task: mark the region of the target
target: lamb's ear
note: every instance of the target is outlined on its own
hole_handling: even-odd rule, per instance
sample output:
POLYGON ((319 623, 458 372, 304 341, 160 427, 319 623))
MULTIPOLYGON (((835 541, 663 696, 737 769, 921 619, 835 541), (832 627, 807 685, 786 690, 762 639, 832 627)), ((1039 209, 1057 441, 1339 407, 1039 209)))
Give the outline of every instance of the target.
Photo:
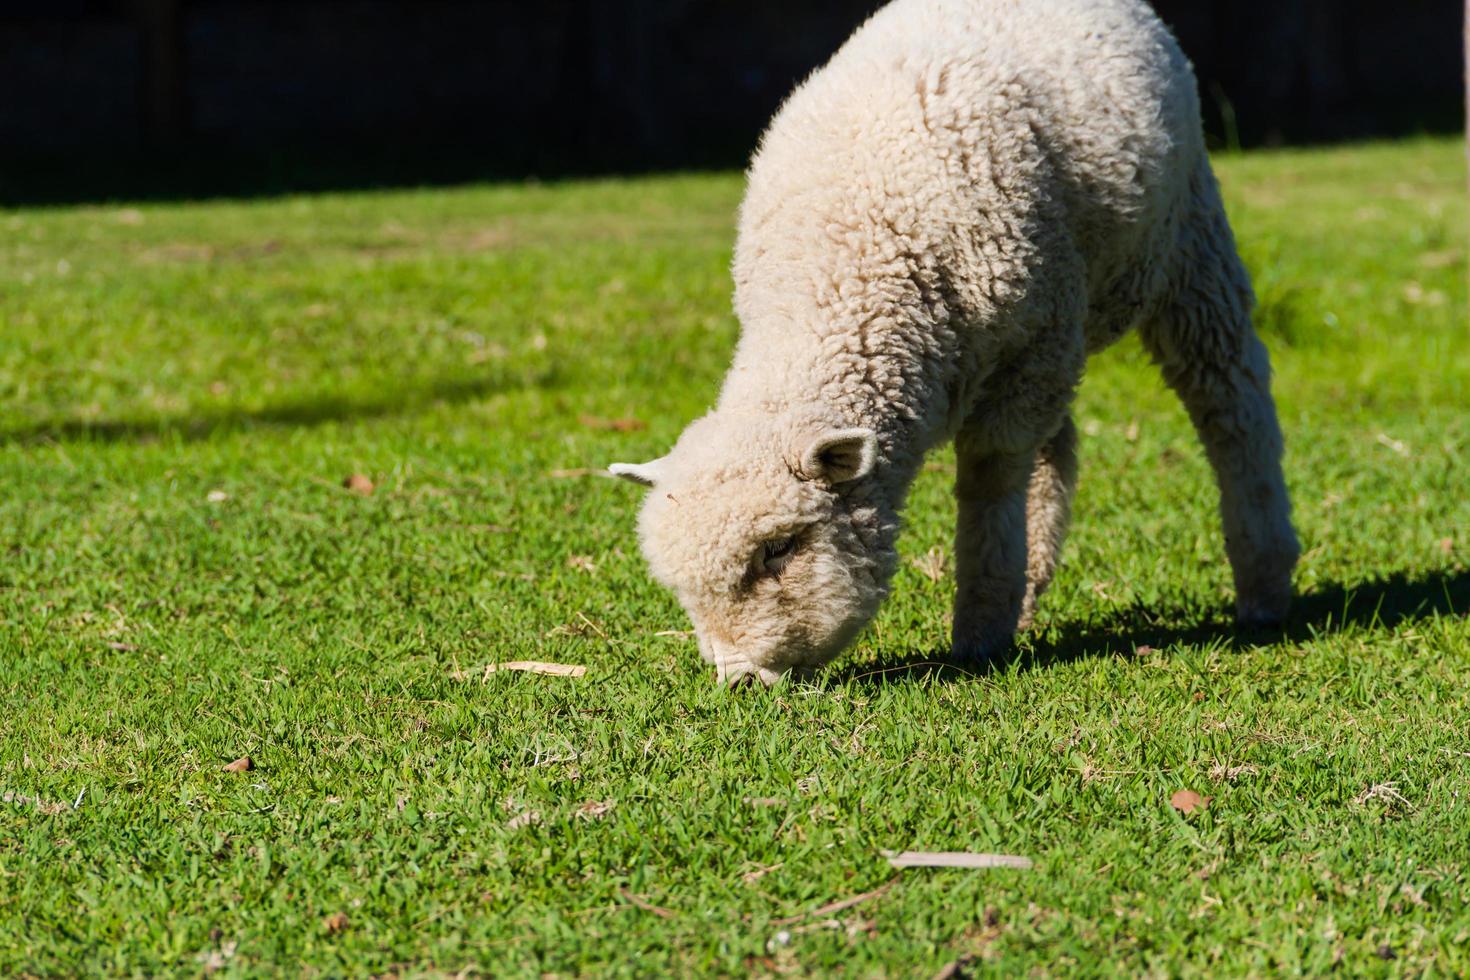
POLYGON ((802 475, 809 479, 820 479, 833 484, 856 480, 870 473, 876 461, 877 451, 877 440, 873 431, 865 428, 852 428, 825 432, 814 439, 801 455, 802 475))
POLYGON ((647 487, 653 487, 658 481, 663 459, 659 458, 643 464, 613 463, 608 467, 608 471, 613 475, 628 481, 647 487))

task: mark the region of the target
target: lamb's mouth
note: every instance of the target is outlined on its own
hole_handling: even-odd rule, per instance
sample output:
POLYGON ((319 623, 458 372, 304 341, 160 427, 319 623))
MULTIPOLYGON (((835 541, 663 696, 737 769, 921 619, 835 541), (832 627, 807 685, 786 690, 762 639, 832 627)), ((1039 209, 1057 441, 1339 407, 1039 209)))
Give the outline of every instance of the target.
POLYGON ((756 683, 768 688, 777 682, 783 676, 782 672, 745 662, 724 661, 716 664, 716 684, 732 688, 747 686, 752 686, 756 683))
POLYGON ((759 685, 765 688, 770 688, 784 678, 799 679, 811 676, 814 672, 814 668, 801 665, 793 665, 779 669, 743 661, 732 660, 716 663, 716 678, 717 684, 732 688, 759 685))

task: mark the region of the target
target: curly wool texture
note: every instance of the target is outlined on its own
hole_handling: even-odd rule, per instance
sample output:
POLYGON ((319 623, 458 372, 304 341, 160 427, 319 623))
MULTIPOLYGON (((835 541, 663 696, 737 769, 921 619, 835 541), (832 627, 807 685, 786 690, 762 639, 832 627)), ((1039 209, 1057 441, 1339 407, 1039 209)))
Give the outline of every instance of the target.
POLYGON ((1172 38, 1146 5, 1138 0, 897 0, 874 15, 825 66, 797 89, 774 118, 750 167, 733 268, 742 335, 716 408, 686 431, 668 457, 614 471, 652 486, 640 520, 642 546, 656 577, 676 592, 693 619, 702 652, 726 681, 750 674, 768 682, 789 670, 822 664, 845 646, 877 610, 894 570, 899 510, 927 451, 953 438, 958 452, 957 590, 953 641, 956 653, 990 657, 1027 623, 1056 566, 1076 477, 1075 431, 1067 414, 1087 356, 1136 326, 1190 412, 1216 471, 1241 618, 1265 622, 1284 616, 1297 549, 1280 469, 1281 439, 1270 397, 1268 356, 1250 326, 1252 298, 1203 148, 1193 72, 1172 38), (798 546, 775 574, 761 564, 766 543, 790 537, 798 546))

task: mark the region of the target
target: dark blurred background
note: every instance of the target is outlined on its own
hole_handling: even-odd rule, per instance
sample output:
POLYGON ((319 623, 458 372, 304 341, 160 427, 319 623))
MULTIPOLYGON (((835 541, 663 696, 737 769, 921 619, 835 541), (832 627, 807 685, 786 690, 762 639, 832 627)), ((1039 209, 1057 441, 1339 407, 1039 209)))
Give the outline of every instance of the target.
MULTIPOLYGON (((880 4, 874 0, 78 0, 0 0, 0 199, 6 202, 255 193, 508 177, 740 166, 779 100, 880 4)), ((1461 0, 1155 0, 1197 68, 1209 137, 1217 145, 1249 147, 1457 130, 1461 125, 1461 0)))

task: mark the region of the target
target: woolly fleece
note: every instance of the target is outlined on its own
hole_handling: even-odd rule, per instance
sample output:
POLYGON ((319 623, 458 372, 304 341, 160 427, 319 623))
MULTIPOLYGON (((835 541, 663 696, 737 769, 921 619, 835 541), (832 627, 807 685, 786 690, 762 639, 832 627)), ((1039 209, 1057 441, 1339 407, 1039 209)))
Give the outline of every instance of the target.
POLYGON ((1140 0, 897 0, 877 13, 777 112, 750 166, 733 266, 741 339, 715 409, 689 426, 668 455, 647 464, 614 464, 612 472, 651 487, 640 516, 640 540, 654 577, 674 591, 693 620, 701 653, 726 683, 750 676, 769 684, 788 671, 819 667, 846 646, 876 612, 895 570, 900 508, 927 451, 953 439, 958 453, 954 653, 982 659, 1000 653, 1029 619, 1056 566, 1076 477, 1075 430, 1068 412, 1087 357, 1134 327, 1187 407, 1215 470, 1240 620, 1265 624, 1285 616, 1298 549, 1280 466, 1281 438, 1270 394, 1268 355, 1250 325, 1253 298, 1204 152, 1192 69, 1165 28, 1140 0))

